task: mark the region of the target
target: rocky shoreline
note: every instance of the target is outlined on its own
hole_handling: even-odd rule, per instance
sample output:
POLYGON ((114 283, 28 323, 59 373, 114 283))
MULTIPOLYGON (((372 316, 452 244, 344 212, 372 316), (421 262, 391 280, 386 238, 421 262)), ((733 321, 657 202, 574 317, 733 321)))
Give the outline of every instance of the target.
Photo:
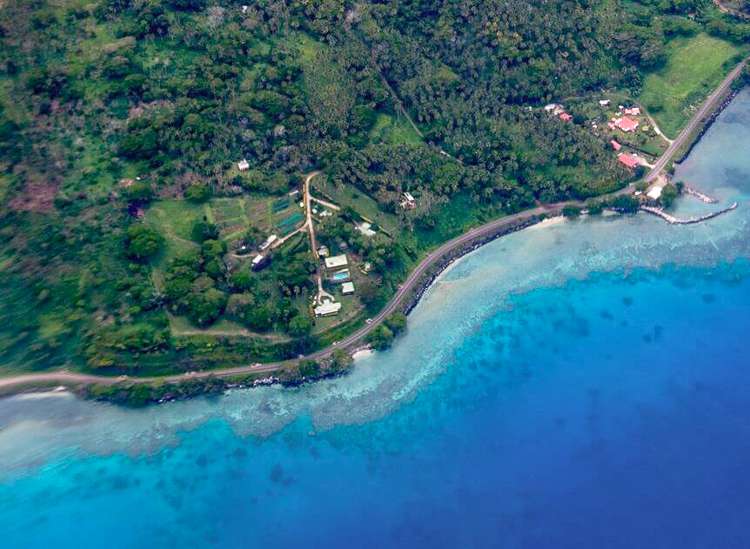
POLYGON ((682 162, 690 155, 694 148, 701 140, 706 133, 711 127, 718 117, 740 92, 742 88, 731 88, 717 108, 707 117, 701 125, 700 131, 697 134, 691 141, 689 146, 685 150, 679 157, 673 160, 673 164, 678 164, 682 162))
MULTIPOLYGON (((411 313, 421 300, 425 293, 434 282, 449 266, 462 257, 499 238, 524 229, 536 224, 550 216, 542 215, 533 217, 520 222, 503 227, 492 233, 482 235, 453 250, 444 256, 429 270, 423 275, 422 279, 411 294, 405 299, 400 308, 403 313, 407 315, 411 313)), ((551 211, 551 215, 556 215, 560 212, 551 211)))
MULTIPOLYGON (((87 385, 79 387, 74 391, 79 397, 115 403, 127 406, 143 406, 193 398, 197 396, 218 395, 230 390, 250 388, 278 384, 285 386, 298 386, 302 384, 342 375, 348 370, 348 366, 341 368, 333 368, 329 365, 313 376, 302 376, 283 368, 276 374, 265 375, 257 373, 227 378, 212 376, 202 379, 189 379, 181 382, 149 385, 140 383, 122 383, 111 385, 87 385)), ((410 294, 406 296, 398 309, 407 315, 416 307, 428 289, 434 282, 449 266, 462 257, 503 236, 519 231, 536 224, 549 217, 561 213, 552 208, 548 214, 531 217, 521 221, 498 227, 494 232, 482 234, 445 254, 427 271, 423 275, 419 283, 410 294)), ((345 351, 350 357, 357 352, 370 347, 359 343, 345 351)))

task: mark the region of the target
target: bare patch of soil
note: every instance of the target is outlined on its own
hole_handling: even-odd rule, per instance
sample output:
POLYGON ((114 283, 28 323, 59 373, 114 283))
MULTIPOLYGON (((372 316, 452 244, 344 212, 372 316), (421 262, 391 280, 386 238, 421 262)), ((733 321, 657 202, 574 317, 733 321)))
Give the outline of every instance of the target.
POLYGON ((25 183, 23 191, 11 200, 9 205, 13 210, 43 213, 49 212, 54 209, 54 200, 60 183, 54 179, 38 174, 26 172, 24 175, 25 183))

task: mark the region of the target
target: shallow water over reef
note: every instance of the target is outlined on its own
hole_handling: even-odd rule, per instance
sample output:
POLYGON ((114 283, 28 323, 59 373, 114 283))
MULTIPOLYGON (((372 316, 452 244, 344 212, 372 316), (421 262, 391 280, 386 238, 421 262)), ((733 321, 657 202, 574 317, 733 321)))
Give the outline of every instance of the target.
MULTIPOLYGON (((499 240, 464 258, 443 274, 411 316, 408 332, 391 351, 360 359, 352 375, 292 390, 272 387, 134 411, 78 400, 64 394, 23 396, 0 400, 0 529, 3 547, 169 547, 173 546, 266 547, 320 546, 339 547, 746 547, 750 544, 747 463, 750 459, 750 365, 746 345, 750 322, 750 91, 745 91, 730 105, 677 172, 677 177, 726 203, 740 201, 738 210, 698 226, 671 226, 645 215, 546 223, 499 240)), ((682 198, 676 212, 685 214, 707 206, 682 198)))

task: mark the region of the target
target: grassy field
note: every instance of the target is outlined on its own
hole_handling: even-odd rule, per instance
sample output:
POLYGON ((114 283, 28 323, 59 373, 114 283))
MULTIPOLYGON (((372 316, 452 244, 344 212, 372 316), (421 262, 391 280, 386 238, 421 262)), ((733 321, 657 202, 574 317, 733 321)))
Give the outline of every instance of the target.
MULTIPOLYGON (((431 249, 456 236, 466 231, 468 227, 479 224, 486 219, 467 194, 462 193, 457 195, 441 206, 436 226, 428 229, 418 227, 414 232, 418 249, 423 251, 431 249)), ((499 214, 499 210, 490 216, 493 217, 499 214)))
MULTIPOLYGON (((286 195, 281 197, 240 196, 229 198, 214 198, 203 204, 196 204, 186 200, 162 200, 152 203, 146 212, 145 222, 157 230, 165 238, 165 249, 153 262, 152 279, 157 288, 162 288, 164 273, 170 260, 198 248, 198 244, 192 240, 191 234, 194 223, 204 217, 219 226, 221 238, 227 242, 239 237, 251 224, 266 234, 275 233, 281 235, 289 233, 305 219, 295 198, 286 195)), ((204 329, 195 326, 185 317, 169 314, 169 321, 172 334, 176 336, 196 335, 253 337, 274 342, 285 342, 291 340, 287 335, 274 332, 260 334, 248 330, 240 324, 224 318, 204 329)), ((301 235, 285 243, 286 249, 292 249, 296 246, 306 246, 306 236, 301 235)), ((275 290, 275 279, 266 277, 260 280, 261 287, 270 286, 265 289, 270 296, 275 290)), ((307 295, 304 291, 300 296, 293 299, 293 303, 302 311, 306 310, 307 295)), ((44 328, 54 335, 56 329, 53 323, 44 328)), ((266 273, 272 272, 275 267, 273 263, 266 273)))
POLYGON ((723 65, 740 52, 738 48, 728 42, 702 34, 689 38, 676 38, 667 45, 668 60, 664 68, 647 76, 644 81, 643 89, 640 100, 656 120, 663 132, 673 139, 691 115, 691 106, 697 106, 703 99, 722 79, 728 71, 723 65))
POLYGON ((204 217, 219 227, 221 238, 228 242, 241 236, 251 224, 266 234, 276 233, 282 236, 291 232, 304 220, 301 210, 293 198, 286 196, 278 198, 242 196, 234 198, 215 198, 204 204, 195 204, 185 200, 162 200, 153 203, 146 212, 146 221, 165 237, 167 245, 160 263, 188 250, 195 245, 191 240, 191 230, 194 223, 204 217))
POLYGON ((330 183, 326 177, 319 177, 314 183, 312 194, 315 195, 317 191, 342 207, 348 206, 352 208, 360 215, 376 223, 391 235, 397 234, 400 229, 400 225, 396 216, 392 214, 382 211, 374 199, 355 188, 349 185, 339 186, 330 183))
POLYGON ((165 265, 169 260, 196 248, 197 244, 191 241, 191 231, 193 224, 204 215, 203 205, 194 204, 184 200, 163 200, 154 203, 147 209, 145 221, 162 235, 165 240, 165 248, 155 263, 159 266, 165 265))
POLYGON ((191 323, 186 317, 171 315, 169 317, 170 329, 173 335, 178 336, 203 335, 214 336, 242 336, 246 337, 250 336, 265 339, 276 342, 285 341, 289 341, 290 338, 280 334, 275 333, 267 334, 260 334, 252 332, 248 330, 240 324, 224 318, 220 319, 210 326, 206 328, 200 328, 191 323))
POLYGON ((404 117, 400 116, 396 118, 387 114, 379 113, 375 124, 371 130, 369 137, 372 142, 383 142, 393 144, 422 144, 422 139, 404 117))

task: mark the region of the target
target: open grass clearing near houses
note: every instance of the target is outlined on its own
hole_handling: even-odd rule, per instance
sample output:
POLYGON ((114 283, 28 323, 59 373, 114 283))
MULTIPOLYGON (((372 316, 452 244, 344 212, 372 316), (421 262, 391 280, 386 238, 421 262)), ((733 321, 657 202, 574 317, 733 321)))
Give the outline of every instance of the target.
POLYGON ((196 243, 191 242, 191 230, 196 221, 205 218, 219 227, 221 238, 227 241, 240 237, 250 225, 256 227, 265 234, 277 234, 281 237, 291 232, 305 220, 302 210, 294 198, 286 195, 280 197, 267 197, 241 196, 229 198, 214 198, 204 204, 197 204, 184 200, 175 199, 155 201, 146 211, 146 222, 164 236, 167 242, 165 253, 167 259, 187 250, 196 243))
POLYGON ((640 100, 656 120, 663 132, 670 138, 674 138, 692 114, 691 107, 697 107, 727 73, 726 64, 741 51, 729 42, 702 33, 689 38, 676 38, 669 42, 666 48, 668 58, 665 67, 645 77, 640 100))
POLYGON ((375 223, 392 236, 398 233, 400 226, 397 216, 383 211, 372 197, 350 185, 337 185, 331 182, 325 177, 319 177, 314 180, 311 192, 314 196, 319 195, 330 200, 341 207, 351 207, 362 217, 371 222, 375 223))

